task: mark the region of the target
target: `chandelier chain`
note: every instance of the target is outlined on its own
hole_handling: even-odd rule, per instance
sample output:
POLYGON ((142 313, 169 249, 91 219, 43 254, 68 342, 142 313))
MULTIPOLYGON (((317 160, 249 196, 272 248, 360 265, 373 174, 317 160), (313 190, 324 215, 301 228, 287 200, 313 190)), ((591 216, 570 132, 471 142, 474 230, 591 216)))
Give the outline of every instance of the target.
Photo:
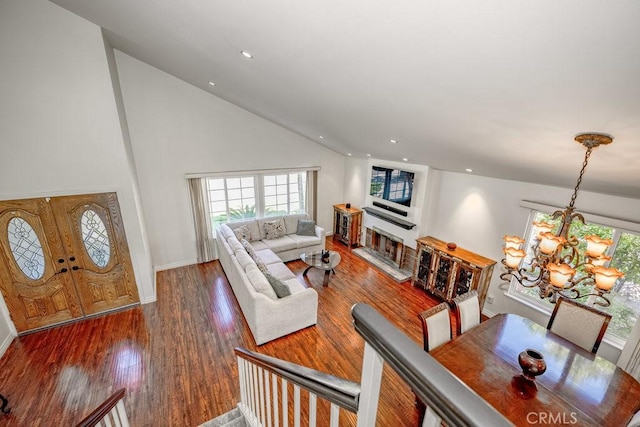
POLYGON ((592 152, 592 147, 588 147, 586 151, 585 156, 581 170, 570 202, 569 207, 573 208, 582 179, 586 168, 588 163, 588 160, 592 152))

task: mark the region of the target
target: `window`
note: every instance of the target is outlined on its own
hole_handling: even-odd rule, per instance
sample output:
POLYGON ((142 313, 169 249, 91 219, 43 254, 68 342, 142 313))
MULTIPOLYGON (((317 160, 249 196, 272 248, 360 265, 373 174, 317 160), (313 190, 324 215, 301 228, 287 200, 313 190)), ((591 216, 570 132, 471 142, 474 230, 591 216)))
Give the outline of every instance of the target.
MULTIPOLYGON (((596 234, 603 238, 611 238, 615 243, 608 249, 608 255, 612 257, 610 265, 625 273, 625 277, 618 280, 611 292, 607 297, 612 302, 609 307, 596 307, 611 314, 612 318, 607 331, 607 336, 616 340, 624 342, 628 337, 640 313, 640 233, 613 227, 608 225, 589 222, 585 225, 578 221, 573 221, 569 234, 577 237, 580 242, 578 248, 583 253, 586 246, 584 237, 590 234, 596 234)), ((525 288, 512 279, 509 293, 522 296, 550 313, 553 305, 545 299, 540 299, 537 288, 525 288)), ((531 262, 531 253, 530 249, 534 244, 533 227, 529 228, 527 239, 527 248, 529 252, 523 263, 522 267, 527 269, 531 262)), ((532 211, 532 217, 534 221, 545 221, 559 225, 560 219, 552 220, 550 215, 537 211, 532 211)), ((581 300, 589 304, 588 298, 586 297, 581 300)), ((576 274, 580 274, 583 270, 579 268, 576 274)), ((601 218, 601 222, 606 222, 605 218, 601 218)))
POLYGON ((306 172, 296 172, 292 173, 273 175, 265 175, 263 178, 264 202, 264 216, 282 215, 288 213, 301 213, 305 212, 306 177, 306 172))
POLYGON ((206 177, 207 194, 212 225, 213 229, 223 223, 268 216, 308 212, 309 206, 307 190, 308 174, 316 173, 312 171, 289 171, 280 173, 254 174, 242 176, 216 177, 206 177))
POLYGON ((256 217, 256 202, 255 177, 250 176, 246 177, 220 178, 207 178, 207 188, 212 224, 214 228, 223 223, 233 221, 239 221, 256 217))

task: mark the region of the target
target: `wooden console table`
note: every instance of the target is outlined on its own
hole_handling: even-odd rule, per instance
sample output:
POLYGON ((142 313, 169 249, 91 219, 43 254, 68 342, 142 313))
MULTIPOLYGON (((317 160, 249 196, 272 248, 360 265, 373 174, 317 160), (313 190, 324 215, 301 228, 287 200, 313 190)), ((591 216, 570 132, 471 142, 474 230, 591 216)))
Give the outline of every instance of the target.
POLYGON ((447 243, 430 236, 417 238, 417 256, 414 269, 413 284, 450 303, 455 296, 462 295, 474 289, 478 292, 480 307, 483 307, 494 266, 497 262, 459 247, 448 249, 447 243))
POLYGON ((362 220, 362 210, 357 208, 351 207, 347 208, 345 204, 337 204, 333 206, 334 210, 333 238, 338 240, 350 247, 360 245, 361 228, 362 220))

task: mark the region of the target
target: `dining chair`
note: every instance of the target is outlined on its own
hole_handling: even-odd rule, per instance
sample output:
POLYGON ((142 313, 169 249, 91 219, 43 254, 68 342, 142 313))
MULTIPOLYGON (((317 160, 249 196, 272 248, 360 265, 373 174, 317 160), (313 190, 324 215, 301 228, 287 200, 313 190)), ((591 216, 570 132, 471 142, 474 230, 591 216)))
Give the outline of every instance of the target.
POLYGON ((457 336, 480 324, 480 306, 477 291, 471 289, 471 291, 453 298, 454 309, 456 321, 456 330, 457 336))
POLYGON ((640 427, 640 411, 639 411, 635 413, 635 414, 629 422, 626 427, 640 427))
POLYGON ((129 427, 128 417, 124 405, 125 388, 124 388, 118 390, 80 422, 76 427, 92 427, 96 426, 115 427, 129 427))
POLYGON ((423 333, 423 348, 427 352, 451 340, 452 338, 452 333, 449 307, 447 303, 443 302, 418 314, 421 321, 423 333))
POLYGON ((611 315, 603 312, 595 308, 567 298, 559 297, 557 301, 547 326, 547 329, 554 333, 595 354, 596 353, 611 319, 611 315))

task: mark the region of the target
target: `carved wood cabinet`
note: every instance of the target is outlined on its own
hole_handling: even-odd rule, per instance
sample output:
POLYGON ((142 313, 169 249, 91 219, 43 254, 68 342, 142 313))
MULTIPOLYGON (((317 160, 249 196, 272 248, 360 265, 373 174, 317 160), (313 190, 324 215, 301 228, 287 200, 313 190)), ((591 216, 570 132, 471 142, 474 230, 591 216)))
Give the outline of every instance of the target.
POLYGON ((452 250, 448 249, 446 243, 430 236, 417 238, 417 254, 413 277, 413 285, 423 288, 428 292, 450 303, 456 296, 461 295, 475 289, 478 293, 481 307, 483 307, 494 266, 497 262, 459 247, 452 250))
POLYGON ((345 204, 338 204, 333 206, 334 210, 333 238, 338 240, 350 247, 360 245, 362 216, 362 211, 363 210, 351 207, 347 208, 345 204))

